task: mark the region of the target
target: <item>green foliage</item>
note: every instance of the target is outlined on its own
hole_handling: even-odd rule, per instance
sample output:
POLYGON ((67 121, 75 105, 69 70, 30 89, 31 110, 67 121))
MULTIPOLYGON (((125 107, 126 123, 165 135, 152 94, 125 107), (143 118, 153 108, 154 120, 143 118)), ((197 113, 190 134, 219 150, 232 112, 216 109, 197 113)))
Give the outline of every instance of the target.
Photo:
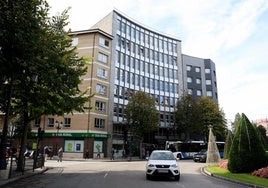
MULTIPOLYGON (((20 1, 1 1, 1 7, 5 7, 1 9, 0 18, 0 44, 1 48, 0 59, 2 65, 0 69, 1 77, 1 84, 8 83, 13 85, 12 102, 12 113, 19 114, 28 113, 29 120, 34 119, 46 114, 61 115, 75 111, 83 111, 85 102, 89 100, 89 96, 86 95, 86 91, 80 91, 78 86, 81 82, 81 76, 85 75, 87 70, 86 61, 81 58, 77 58, 76 48, 71 47, 72 40, 64 29, 67 24, 68 15, 66 10, 60 15, 54 16, 50 19, 48 16, 49 5, 43 0, 24 0, 20 1)), ((0 93, 0 106, 5 112, 5 100, 9 91, 7 89, 0 93)))
POLYGON ((183 133, 188 137, 190 132, 196 132, 198 123, 198 116, 196 104, 196 100, 194 99, 192 95, 183 95, 177 103, 176 106, 177 109, 174 114, 175 114, 175 119, 177 127, 178 132, 183 133))
POLYGON ((267 148, 268 146, 268 137, 266 135, 266 131, 265 127, 264 127, 261 125, 257 126, 255 127, 257 127, 257 131, 260 138, 265 148, 267 148))
POLYGON ((222 110, 220 110, 218 104, 212 99, 208 97, 202 97, 197 101, 197 105, 199 117, 199 131, 205 136, 209 135, 208 134, 208 125, 213 125, 213 132, 217 140, 225 140, 225 137, 227 133, 227 129, 226 122, 224 118, 224 114, 222 110))
POLYGON ((208 137, 208 126, 213 124, 213 131, 217 139, 217 140, 224 141, 227 133, 227 129, 226 122, 224 118, 224 114, 222 110, 220 110, 217 103, 212 99, 208 97, 202 97, 198 99, 194 99, 191 95, 184 95, 179 100, 176 105, 177 109, 174 114, 175 114, 175 121, 177 126, 177 130, 181 133, 186 133, 184 134, 188 135, 192 133, 196 133, 205 139, 208 137))
POLYGON ((232 145, 230 151, 229 155, 228 168, 232 173, 248 173, 265 166, 266 160, 265 151, 262 143, 258 135, 256 128, 253 126, 245 115, 246 114, 242 114, 242 115, 235 133, 232 145))
MULTIPOLYGON (((0 108, 4 113, 6 110, 6 100, 10 93, 12 87, 12 93, 11 114, 18 115, 22 118, 22 127, 21 151, 25 149, 25 144, 27 136, 27 127, 30 121, 43 115, 51 114, 54 115, 61 115, 75 111, 83 111, 85 102, 90 100, 90 96, 85 95, 87 91, 82 91, 78 88, 81 81, 81 77, 86 74, 87 70, 86 61, 82 58, 77 58, 76 48, 71 46, 72 41, 67 32, 64 28, 68 23, 67 9, 62 14, 55 16, 50 19, 48 16, 49 6, 45 0, 21 0, 19 1, 0 1, 0 64, 0 85, 3 90, 0 90, 0 108)), ((18 164, 18 169, 22 171, 23 153, 21 152, 18 164)))
POLYGON ((153 98, 149 95, 144 92, 140 91, 139 91, 133 95, 132 96, 129 101, 128 105, 126 107, 126 116, 128 124, 130 129, 134 134, 142 139, 143 139, 144 135, 147 133, 158 130, 159 124, 159 114, 155 106, 155 102, 153 98))
POLYGON ((254 187, 267 187, 268 183, 268 179, 266 178, 262 178, 255 176, 250 175, 252 174, 246 173, 232 173, 226 169, 222 168, 218 166, 209 166, 205 167, 207 171, 211 173, 228 179, 240 182, 252 184, 257 186, 254 187))
POLYGON ((239 124, 241 117, 242 116, 238 113, 235 115, 235 119, 233 124, 232 125, 233 134, 235 132, 239 124))
POLYGON ((224 159, 228 159, 229 158, 229 154, 233 139, 233 135, 231 131, 229 130, 225 141, 224 150, 224 159))

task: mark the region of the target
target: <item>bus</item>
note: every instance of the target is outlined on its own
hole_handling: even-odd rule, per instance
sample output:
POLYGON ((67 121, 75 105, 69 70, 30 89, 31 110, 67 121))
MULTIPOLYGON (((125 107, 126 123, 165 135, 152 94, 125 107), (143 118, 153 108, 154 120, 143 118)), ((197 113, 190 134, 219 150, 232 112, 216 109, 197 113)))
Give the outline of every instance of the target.
MULTIPOLYGON (((183 159, 193 159, 194 154, 195 154, 202 150, 203 149, 207 150, 207 142, 201 141, 166 141, 166 148, 167 150, 171 150, 176 158, 183 159)), ((225 142, 222 142, 216 141, 217 146, 219 151, 220 157, 223 158, 224 146, 225 142)))

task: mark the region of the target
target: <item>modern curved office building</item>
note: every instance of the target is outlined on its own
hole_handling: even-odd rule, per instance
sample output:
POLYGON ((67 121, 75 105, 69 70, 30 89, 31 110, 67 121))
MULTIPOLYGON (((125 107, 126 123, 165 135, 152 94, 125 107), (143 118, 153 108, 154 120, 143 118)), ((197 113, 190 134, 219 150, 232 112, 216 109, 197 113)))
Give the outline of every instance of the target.
POLYGON ((118 11, 114 10, 91 28, 103 30, 113 36, 111 56, 111 88, 109 105, 111 110, 108 122, 112 122, 113 128, 113 144, 122 144, 122 127, 126 120, 124 115, 126 104, 133 93, 140 90, 150 94, 156 101, 156 106, 160 113, 159 132, 147 141, 156 140, 160 142, 176 135, 168 133, 174 129, 174 118, 173 114, 177 100, 185 93, 191 94, 196 97, 207 96, 211 97, 217 102, 217 88, 215 64, 209 59, 204 59, 186 55, 181 53, 181 40, 169 35, 161 33, 143 25, 118 11))

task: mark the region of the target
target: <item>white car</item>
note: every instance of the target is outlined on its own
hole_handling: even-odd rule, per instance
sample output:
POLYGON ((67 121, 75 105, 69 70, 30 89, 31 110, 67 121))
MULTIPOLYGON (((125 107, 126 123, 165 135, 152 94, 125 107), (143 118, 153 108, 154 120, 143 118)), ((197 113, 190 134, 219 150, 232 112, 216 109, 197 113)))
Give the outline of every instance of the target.
POLYGON ((154 150, 148 159, 146 166, 146 178, 147 180, 151 179, 151 177, 165 176, 166 177, 174 177, 176 181, 177 180, 180 181, 180 170, 177 160, 178 162, 178 159, 174 157, 173 153, 171 151, 165 150, 154 150))

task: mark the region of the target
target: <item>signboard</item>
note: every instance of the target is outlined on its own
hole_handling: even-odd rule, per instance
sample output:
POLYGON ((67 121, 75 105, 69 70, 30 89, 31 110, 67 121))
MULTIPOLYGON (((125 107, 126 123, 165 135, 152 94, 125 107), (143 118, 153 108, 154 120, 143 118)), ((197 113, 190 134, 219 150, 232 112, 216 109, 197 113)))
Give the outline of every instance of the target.
POLYGON ((74 140, 66 140, 64 144, 65 144, 64 147, 64 151, 67 152, 82 152, 82 151, 84 147, 84 141, 74 140))
POLYGON ((103 141, 94 141, 94 147, 93 152, 95 153, 99 153, 103 152, 103 141))
MULTIPOLYGON (((67 138, 66 137, 72 138, 76 137, 74 138, 109 138, 110 136, 109 134, 101 133, 66 133, 62 132, 56 133, 49 133, 45 132, 44 135, 44 137, 63 137, 67 138)), ((37 134, 32 132, 30 136, 32 138, 36 138, 37 134)))

